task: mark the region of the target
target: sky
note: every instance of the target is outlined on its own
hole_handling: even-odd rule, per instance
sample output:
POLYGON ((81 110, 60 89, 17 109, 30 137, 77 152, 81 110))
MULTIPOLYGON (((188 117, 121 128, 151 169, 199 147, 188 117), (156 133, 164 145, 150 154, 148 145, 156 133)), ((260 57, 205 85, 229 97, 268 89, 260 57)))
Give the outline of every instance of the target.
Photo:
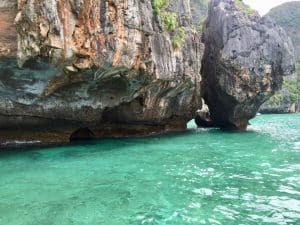
MULTIPOLYGON (((258 11, 261 15, 264 15, 272 8, 286 2, 295 1, 295 0, 244 0, 243 1, 254 9, 258 11)), ((296 0, 297 1, 300 1, 300 0, 296 0)))

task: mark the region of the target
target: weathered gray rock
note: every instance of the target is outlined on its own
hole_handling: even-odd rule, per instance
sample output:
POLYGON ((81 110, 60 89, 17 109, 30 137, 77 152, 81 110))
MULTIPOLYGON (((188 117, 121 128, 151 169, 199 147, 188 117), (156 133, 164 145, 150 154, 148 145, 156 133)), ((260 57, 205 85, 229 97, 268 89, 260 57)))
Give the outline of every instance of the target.
POLYGON ((197 109, 201 107, 200 88, 200 71, 202 55, 204 50, 199 34, 192 32, 190 15, 190 9, 188 0, 176 0, 168 9, 177 13, 178 24, 185 34, 178 49, 173 47, 171 39, 174 34, 165 30, 159 17, 154 15, 150 1, 132 0, 93 0, 89 1, 75 0, 44 0, 40 1, 19 1, 19 11, 15 19, 18 35, 18 47, 17 58, 0 60, 0 144, 14 141, 53 142, 67 142, 75 130, 77 137, 89 129, 95 137, 112 136, 125 136, 135 134, 148 134, 171 130, 184 130, 188 121, 193 118, 197 109))
POLYGON ((296 112, 300 112, 300 100, 298 100, 295 105, 295 110, 296 112))
POLYGON ((17 6, 17 1, 15 0, 0 0, 0 8, 13 8, 17 6))
POLYGON ((254 117, 261 104, 274 94, 281 86, 282 80, 284 75, 289 75, 295 71, 292 43, 282 28, 276 25, 273 20, 267 17, 261 18, 256 12, 250 13, 245 12, 235 6, 234 1, 228 0, 212 0, 210 4, 209 14, 206 24, 204 33, 205 51, 202 70, 203 79, 202 84, 202 91, 203 97, 208 105, 210 110, 211 118, 216 126, 232 129, 246 129, 249 119, 254 117))
MULTIPOLYGON (((294 1, 292 2, 287 2, 272 9, 270 11, 267 15, 274 19, 278 25, 282 27, 291 38, 295 49, 295 57, 297 62, 298 60, 298 65, 300 65, 300 1, 294 1)), ((300 85, 299 80, 296 76, 290 76, 285 79, 285 82, 281 90, 273 97, 262 105, 260 109, 260 113, 290 113, 299 112, 300 92, 294 89, 299 89, 300 85)), ((300 66, 297 66, 297 73, 300 77, 300 66)))

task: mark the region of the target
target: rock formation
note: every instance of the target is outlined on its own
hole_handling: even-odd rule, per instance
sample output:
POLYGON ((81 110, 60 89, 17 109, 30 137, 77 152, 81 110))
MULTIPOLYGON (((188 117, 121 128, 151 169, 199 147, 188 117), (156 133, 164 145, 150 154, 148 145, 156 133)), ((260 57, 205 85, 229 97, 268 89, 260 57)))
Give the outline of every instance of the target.
POLYGON ((282 87, 282 90, 278 91, 272 98, 264 103, 260 109, 260 113, 290 113, 299 112, 300 104, 300 40, 300 1, 295 1, 293 2, 288 2, 271 9, 267 15, 273 18, 279 26, 280 26, 284 29, 291 38, 294 46, 295 52, 295 57, 298 62, 296 68, 297 72, 297 76, 290 76, 286 78, 282 87))
POLYGON ((300 2, 298 1, 293 1, 291 2, 287 2, 272 9, 270 11, 267 15, 273 18, 276 22, 279 25, 286 31, 291 38, 294 45, 295 51, 295 56, 297 61, 300 61, 300 2))
MULTIPOLYGON (((84 134, 87 129, 96 137, 114 136, 143 135, 165 131, 185 129, 187 121, 193 118, 197 109, 201 107, 200 88, 200 68, 204 47, 200 40, 200 35, 194 32, 191 17, 189 0, 175 0, 168 6, 164 6, 164 10, 170 15, 176 13, 175 26, 170 30, 166 29, 162 17, 154 12, 150 1, 132 0, 49 0, 33 1, 19 0, 17 5, 10 0, 1 0, 0 12, 10 7, 10 15, 15 12, 15 21, 6 19, 7 30, 0 30, 2 37, 15 23, 18 39, 10 38, 11 45, 19 47, 9 54, 2 54, 0 64, 0 143, 10 143, 16 141, 24 141, 48 143, 59 142, 68 142, 73 133, 76 132, 76 139, 80 139, 79 134, 84 134), (172 42, 176 36, 176 47, 172 42), (177 37, 180 30, 180 41, 177 37)), ((0 46, 7 44, 0 39, 0 46)))
POLYGON ((295 72, 292 43, 282 28, 276 25, 274 21, 268 17, 261 18, 256 12, 247 12, 240 9, 230 0, 212 0, 210 4, 209 15, 206 22, 204 33, 205 52, 202 64, 202 73, 203 77, 202 86, 202 95, 209 107, 211 118, 216 126, 228 129, 246 129, 249 120, 254 117, 261 104, 274 94, 281 86, 283 75, 288 75, 295 72))
POLYGON ((191 15, 191 4, 196 4, 195 0, 173 0, 169 2, 136 0, 27 0, 0 0, 0 14, 6 13, 0 23, 0 47, 6 48, 0 54, 0 145, 25 142, 49 144, 104 137, 120 137, 134 135, 146 135, 168 131, 185 130, 187 122, 195 116, 198 109, 198 114, 212 118, 204 118, 209 125, 227 128, 243 129, 255 114, 260 104, 268 98, 280 87, 282 75, 290 73, 294 70, 291 44, 283 30, 267 18, 261 19, 257 14, 249 15, 234 6, 234 2, 230 0, 213 0, 210 6, 210 13, 204 33, 205 51, 201 33, 197 32, 198 18, 191 15), (210 112, 202 100, 202 95, 207 102, 210 112), (202 69, 203 81, 200 73, 202 69))

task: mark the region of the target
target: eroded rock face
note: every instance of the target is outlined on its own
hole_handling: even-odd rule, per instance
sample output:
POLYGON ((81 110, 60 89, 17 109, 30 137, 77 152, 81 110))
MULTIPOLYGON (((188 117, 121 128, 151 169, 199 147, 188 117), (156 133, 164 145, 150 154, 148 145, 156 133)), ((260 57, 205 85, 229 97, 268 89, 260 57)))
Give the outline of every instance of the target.
POLYGON ((9 8, 16 8, 17 6, 17 0, 0 0, 0 8, 4 8, 8 9, 9 8))
POLYGON ((12 57, 16 55, 17 49, 17 33, 14 24, 14 20, 17 13, 17 2, 12 0, 0 0, 0 57, 12 57))
POLYGON ((82 128, 89 129, 96 137, 111 136, 123 136, 139 134, 144 135, 167 130, 185 130, 186 122, 194 117, 196 110, 201 107, 200 88, 200 68, 204 47, 200 40, 200 35, 193 32, 191 21, 189 0, 177 0, 172 3, 168 10, 176 12, 178 24, 184 31, 185 35, 178 48, 173 48, 171 40, 174 33, 165 31, 160 18, 154 15, 150 1, 132 0, 45 0, 39 1, 19 0, 15 22, 18 35, 18 47, 17 58, 1 58, 0 64, 0 144, 18 140, 47 143, 68 141, 72 133, 82 128))
POLYGON ((172 31, 167 31, 161 18, 154 13, 150 1, 134 0, 20 0, 13 2, 1 0, 0 11, 9 13, 0 22, 0 38, 0 46, 9 46, 9 51, 0 55, 0 145, 17 142, 46 143, 61 143, 73 140, 90 139, 102 137, 118 137, 134 135, 147 135, 165 131, 182 130, 186 128, 186 123, 195 116, 197 110, 203 118, 200 122, 210 126, 241 129, 247 127, 248 119, 254 116, 261 103, 268 99, 281 84, 282 75, 291 73, 294 69, 291 44, 283 30, 267 18, 261 19, 257 14, 249 15, 236 8, 231 0, 213 0, 210 7, 210 15, 207 22, 204 36, 206 47, 203 61, 204 46, 201 40, 201 34, 195 32, 196 19, 191 13, 191 5, 189 0, 177 0, 171 1, 167 11, 177 13, 177 27, 172 31), (202 108, 202 94, 211 111, 202 108), (204 78, 201 84, 200 65, 204 78), (174 36, 177 42, 174 46, 174 36))
POLYGON ((281 86, 283 76, 294 73, 295 69, 294 65, 293 48, 292 44, 286 33, 268 17, 261 18, 256 12, 249 14, 240 9, 235 6, 234 1, 228 0, 212 0, 210 5, 209 14, 204 32, 205 52, 203 60, 202 75, 203 75, 202 90, 203 97, 209 106, 211 118, 216 126, 231 129, 246 129, 249 119, 254 117, 261 104, 274 94, 281 86))

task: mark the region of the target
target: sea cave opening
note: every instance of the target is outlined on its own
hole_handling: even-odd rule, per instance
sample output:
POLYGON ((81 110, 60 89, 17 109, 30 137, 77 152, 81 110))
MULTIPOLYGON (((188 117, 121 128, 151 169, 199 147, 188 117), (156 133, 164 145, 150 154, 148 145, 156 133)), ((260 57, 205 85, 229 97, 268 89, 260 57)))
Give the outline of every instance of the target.
POLYGON ((77 130, 71 134, 70 138, 70 142, 86 141, 90 140, 94 140, 96 138, 94 133, 88 128, 81 128, 77 130))

